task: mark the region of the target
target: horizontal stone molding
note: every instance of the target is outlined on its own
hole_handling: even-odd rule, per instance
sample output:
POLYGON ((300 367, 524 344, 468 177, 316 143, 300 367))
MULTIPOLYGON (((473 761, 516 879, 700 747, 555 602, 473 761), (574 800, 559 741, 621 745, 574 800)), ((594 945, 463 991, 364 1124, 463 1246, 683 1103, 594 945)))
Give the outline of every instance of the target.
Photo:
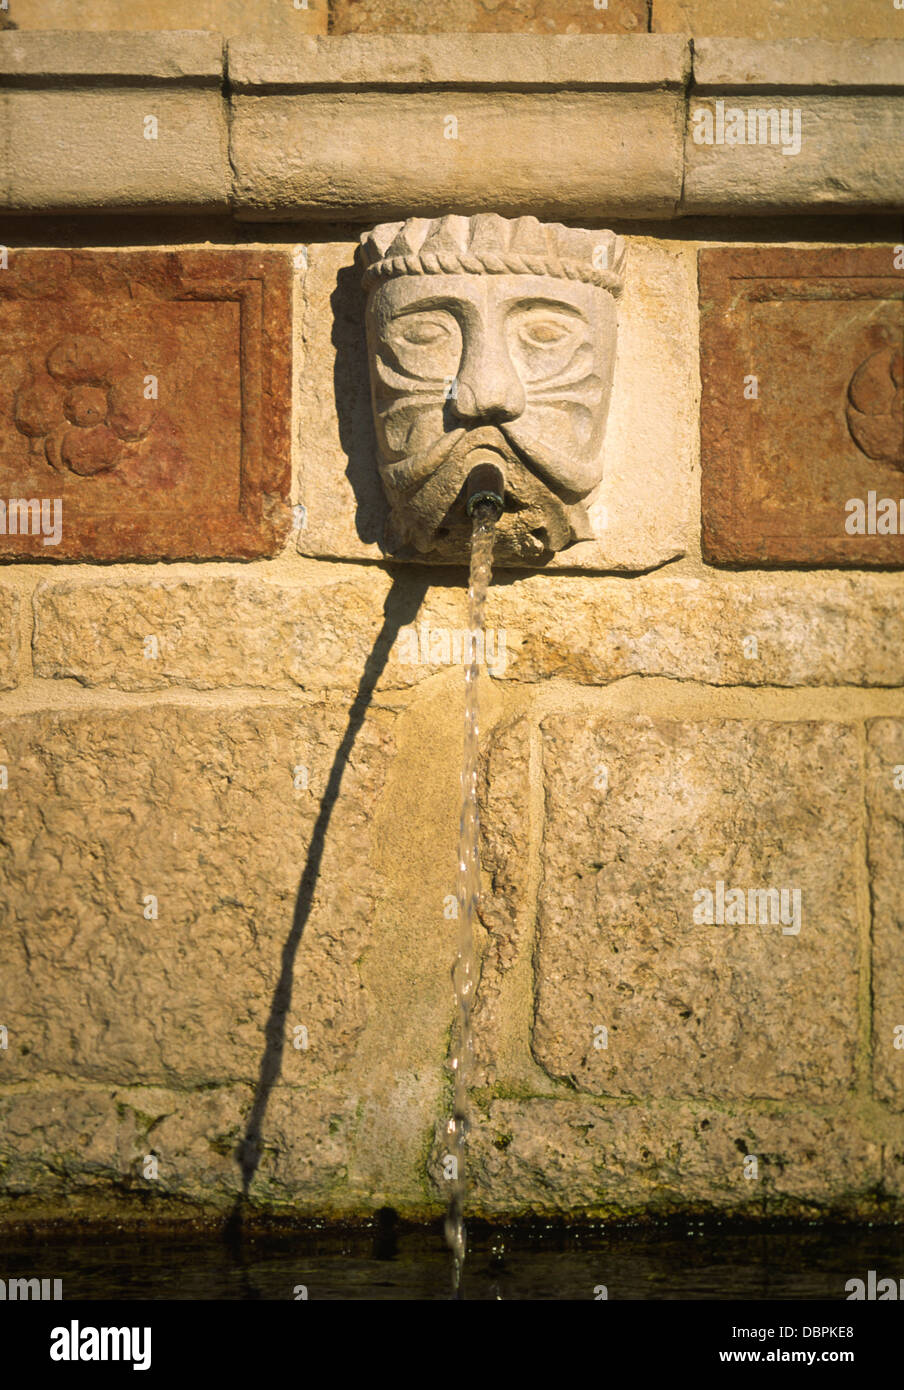
POLYGON ((199 32, 143 34, 21 33, 13 31, 0 34, 0 120, 6 133, 0 158, 0 207, 10 211, 69 212, 124 211, 195 212, 227 208, 230 186, 227 110, 223 97, 223 42, 218 36, 199 32))
POLYGON ((24 33, 20 31, 9 31, 0 35, 0 87, 45 80, 50 84, 63 86, 61 79, 83 79, 100 82, 106 78, 122 84, 131 79, 144 83, 163 82, 222 87, 224 60, 223 39, 218 35, 200 31, 187 31, 156 33, 85 33, 78 31, 24 33))
POLYGON ((690 67, 689 44, 680 38, 565 36, 550 39, 480 34, 468 38, 362 37, 311 39, 287 56, 240 41, 229 44, 230 83, 233 88, 232 160, 235 171, 234 202, 238 216, 283 215, 378 217, 429 215, 450 206, 463 213, 492 207, 502 213, 577 217, 588 214, 673 215, 680 199, 683 93, 690 67))
POLYGON ((340 218, 363 222, 449 210, 580 218, 893 210, 901 206, 904 186, 904 38, 860 41, 699 39, 694 46, 681 34, 478 34, 302 36, 290 45, 203 32, 109 33, 8 31, 0 35, 0 101, 9 138, 0 157, 0 205, 10 211, 233 211, 239 219, 340 218), (720 101, 743 110, 796 108, 800 114, 801 148, 790 158, 776 140, 704 145, 695 140, 695 108, 720 101), (157 140, 145 138, 144 117, 158 118, 157 140))
POLYGON ((693 85, 697 91, 815 91, 846 92, 904 91, 904 42, 903 38, 834 42, 812 38, 765 42, 726 38, 702 38, 694 40, 693 85))
MULTIPOLYGON (((720 686, 893 688, 904 684, 904 617, 899 580, 889 574, 709 574, 705 580, 658 574, 627 580, 541 574, 490 590, 486 625, 496 644, 486 660, 494 677, 525 684, 561 679, 585 686, 602 686, 630 676, 658 677, 720 686)), ((353 688, 382 630, 384 606, 394 585, 406 613, 379 678, 380 689, 404 689, 443 669, 454 657, 453 637, 465 625, 459 591, 440 584, 420 595, 415 580, 372 569, 315 587, 244 577, 94 581, 49 580, 35 589, 33 652, 37 676, 132 691, 236 686, 315 691, 353 688), (157 656, 147 659, 146 636, 157 638, 157 656)))
POLYGON ((683 36, 506 35, 480 34, 425 37, 404 34, 381 36, 310 37, 285 52, 241 38, 228 43, 229 84, 236 91, 283 90, 303 91, 343 89, 540 90, 684 90, 690 73, 690 48, 683 36))
POLYGON ((904 40, 841 42, 796 39, 761 43, 732 39, 695 40, 693 76, 689 97, 682 212, 693 214, 889 211, 901 206, 904 179, 904 40))

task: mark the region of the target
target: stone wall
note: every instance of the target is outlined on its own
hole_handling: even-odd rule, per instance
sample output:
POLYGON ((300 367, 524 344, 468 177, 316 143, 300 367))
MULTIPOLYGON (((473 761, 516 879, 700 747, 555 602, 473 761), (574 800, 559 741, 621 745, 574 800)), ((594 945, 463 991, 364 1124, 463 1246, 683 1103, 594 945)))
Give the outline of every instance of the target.
MULTIPOLYGON (((830 554, 772 568, 718 566, 703 558, 701 512, 716 453, 701 453, 700 252, 739 248, 887 257, 889 324, 900 314, 899 147, 901 62, 889 43, 865 61, 845 45, 740 48, 651 37, 635 50, 526 48, 494 73, 480 42, 311 39, 302 57, 234 42, 224 88, 218 40, 164 36, 116 51, 54 36, 7 35, 7 110, 47 133, 45 146, 8 147, 2 234, 18 284, 42 285, 50 272, 143 305, 168 299, 173 255, 216 250, 223 283, 272 261, 276 283, 265 340, 290 352, 291 380, 275 376, 261 399, 287 426, 262 447, 272 465, 249 550, 203 535, 204 499, 167 549, 166 514, 143 551, 140 519, 100 564, 95 533, 67 559, 24 553, 0 577, 0 1216, 168 1220, 228 1213, 246 1186, 253 1212, 351 1218, 388 1205, 413 1218, 442 1211, 454 1008, 450 983, 464 680, 442 643, 466 625, 463 573, 381 557, 378 501, 365 476, 371 447, 354 248, 360 229, 392 211, 484 206, 614 226, 627 239, 629 271, 609 432, 610 549, 550 573, 500 572, 487 605, 497 650, 482 692, 482 892, 470 1208, 475 1214, 601 1216, 682 1212, 889 1217, 904 1205, 904 590, 901 551, 847 565, 830 554), (789 183, 778 151, 717 167, 689 134, 692 86, 811 107, 815 147, 789 183), (537 183, 486 184, 492 151, 547 148, 542 104, 557 92, 574 135, 536 208, 537 183), (429 97, 441 116, 455 90, 499 119, 493 141, 454 152, 445 171, 430 154, 429 97), (798 920, 695 922, 701 891, 799 890, 798 920), (75 131, 95 78, 104 112, 77 161, 52 158, 53 131, 75 131), (172 124, 154 165, 120 131, 146 114, 148 94, 172 124), (414 80, 421 128, 399 130, 393 113, 414 80), (830 144, 854 110, 862 144, 830 144)), ((233 434, 198 393, 171 413, 199 441, 219 427, 208 491, 231 494, 233 434)), ((231 341, 163 306, 162 340, 226 373, 231 341)), ((812 426, 813 463, 860 479, 842 406, 812 426)), ((18 496, 12 388, 0 372, 3 493, 18 496)), ((653 0, 652 28, 686 30, 709 8, 653 0)), ((727 437, 755 429, 739 379, 727 437)), ((817 349, 804 312, 789 330, 802 356, 817 349)), ((896 10, 857 5, 879 38, 896 10)), ((492 17, 515 12, 532 27, 541 6, 485 6, 492 17)), ((869 476, 888 492, 901 473, 881 462, 869 476)), ((12 18, 28 28, 26 0, 10 0, 12 18)), ((815 471, 813 508, 829 496, 815 471)))

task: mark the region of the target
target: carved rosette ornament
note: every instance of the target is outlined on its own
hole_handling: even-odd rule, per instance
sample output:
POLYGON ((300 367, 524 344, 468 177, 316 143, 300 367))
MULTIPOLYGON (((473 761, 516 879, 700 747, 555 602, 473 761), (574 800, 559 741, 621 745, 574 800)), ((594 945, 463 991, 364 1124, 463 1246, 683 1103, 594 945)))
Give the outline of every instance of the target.
POLYGON ((467 478, 477 462, 496 464, 504 479, 504 512, 497 526, 496 558, 540 561, 578 541, 594 539, 588 508, 603 476, 601 453, 615 361, 616 301, 623 284, 624 247, 612 232, 573 229, 527 217, 508 220, 493 213, 381 224, 360 239, 372 394, 381 476, 390 507, 386 549, 460 561, 467 555, 470 530, 465 504, 467 478))
POLYGON ((888 347, 869 355, 855 371, 849 384, 846 406, 846 417, 851 435, 858 448, 871 459, 885 463, 904 472, 904 352, 888 347))
POLYGON ((15 395, 14 420, 17 429, 32 440, 32 447, 41 449, 48 463, 55 469, 65 468, 78 475, 87 476, 110 471, 122 460, 128 446, 144 439, 153 425, 157 402, 144 398, 144 369, 119 348, 92 335, 72 335, 56 343, 39 367, 33 367, 15 395))

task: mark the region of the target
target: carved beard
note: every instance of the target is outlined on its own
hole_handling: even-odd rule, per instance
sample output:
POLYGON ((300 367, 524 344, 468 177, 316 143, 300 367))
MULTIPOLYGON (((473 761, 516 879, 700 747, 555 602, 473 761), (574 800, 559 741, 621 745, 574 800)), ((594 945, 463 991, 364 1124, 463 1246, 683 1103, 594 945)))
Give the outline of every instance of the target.
POLYGON ((580 540, 594 538, 586 507, 581 500, 565 501, 548 488, 515 443, 508 424, 494 426, 460 427, 437 439, 432 447, 383 466, 381 472, 391 509, 386 541, 391 550, 410 544, 421 553, 460 555, 471 525, 465 509, 465 486, 479 452, 485 461, 488 452, 498 456, 498 463, 505 480, 505 512, 497 527, 497 554, 521 557, 561 550, 580 540))

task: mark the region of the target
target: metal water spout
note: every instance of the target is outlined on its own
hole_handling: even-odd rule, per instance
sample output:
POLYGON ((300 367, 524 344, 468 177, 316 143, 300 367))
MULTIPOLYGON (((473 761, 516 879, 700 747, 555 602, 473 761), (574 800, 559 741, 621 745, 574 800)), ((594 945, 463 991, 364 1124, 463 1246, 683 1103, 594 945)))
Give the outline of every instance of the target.
POLYGON ((475 454, 475 464, 468 477, 466 489, 466 513, 473 519, 476 508, 491 509, 495 512, 494 521, 498 521, 504 511, 504 499, 505 485, 502 471, 489 452, 477 450, 475 454))

